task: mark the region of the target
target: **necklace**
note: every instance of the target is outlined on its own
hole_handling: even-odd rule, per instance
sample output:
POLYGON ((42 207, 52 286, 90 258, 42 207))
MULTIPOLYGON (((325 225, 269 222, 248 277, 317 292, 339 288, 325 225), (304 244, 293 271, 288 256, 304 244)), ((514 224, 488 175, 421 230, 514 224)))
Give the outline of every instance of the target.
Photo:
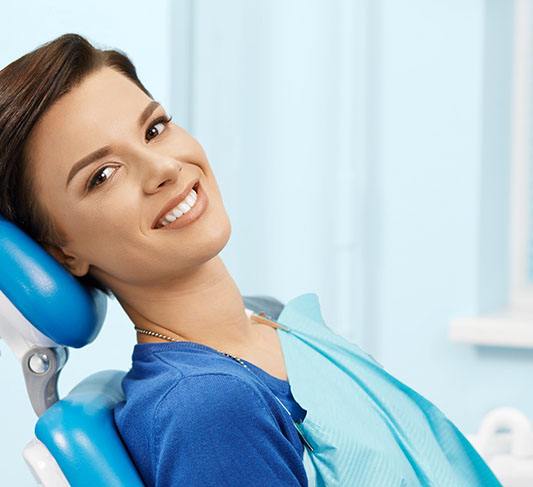
MULTIPOLYGON (((160 338, 170 341, 178 342, 182 340, 180 340, 149 330, 135 327, 135 330, 141 333, 160 338)), ((223 351, 214 348, 218 353, 222 354, 231 358, 238 362, 244 367, 250 369, 243 361, 240 357, 235 356, 223 351)), ((272 323, 269 316, 264 312, 262 312, 258 315, 254 314, 251 315, 252 322, 254 317, 262 316, 262 317, 266 318, 267 324, 272 323)), ((265 323, 264 320, 255 319, 260 323, 265 323)))
MULTIPOLYGON (((250 319, 259 323, 267 324, 276 328, 280 328, 288 330, 286 327, 272 320, 272 318, 264 312, 257 313, 259 314, 253 313, 250 317, 250 319)), ((308 442, 303 433, 300 423, 294 420, 291 413, 279 398, 274 393, 274 396, 280 404, 290 416, 295 426, 300 437, 309 450, 313 451, 312 445, 308 442)), ((180 340, 149 330, 135 327, 135 330, 141 333, 153 336, 175 342, 180 342, 180 340)), ((257 378, 257 375, 245 364, 241 358, 215 348, 211 347, 219 353, 231 358, 239 363, 257 378)))
MULTIPOLYGON (((140 333, 142 333, 171 341, 177 342, 182 341, 177 339, 163 335, 157 332, 152 332, 154 331, 138 328, 134 329, 140 333)), ((235 360, 245 367, 248 368, 247 364, 244 363, 241 358, 238 357, 222 351, 215 348, 216 351, 235 360)))

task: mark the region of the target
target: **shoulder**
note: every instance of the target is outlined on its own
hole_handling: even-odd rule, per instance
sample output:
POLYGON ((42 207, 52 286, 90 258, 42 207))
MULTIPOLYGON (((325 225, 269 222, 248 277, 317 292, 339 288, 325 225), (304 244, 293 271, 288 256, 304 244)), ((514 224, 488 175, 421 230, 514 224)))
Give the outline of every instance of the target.
POLYGON ((250 479, 254 479, 254 485, 272 485, 299 486, 306 485, 306 476, 302 461, 303 447, 296 433, 288 433, 289 424, 280 425, 268 404, 268 399, 254 383, 236 375, 224 373, 206 373, 186 376, 175 383, 158 402, 152 426, 153 448, 152 453, 153 476, 157 485, 188 485, 245 487, 250 485, 250 479))
POLYGON ((164 393, 155 406, 155 419, 161 419, 168 415, 180 415, 181 420, 196 423, 201 422, 207 417, 212 418, 218 416, 232 415, 236 417, 243 416, 243 410, 249 416, 251 412, 271 414, 269 406, 261 389, 257 387, 253 381, 248 381, 239 376, 233 374, 220 372, 207 372, 183 376, 164 393))

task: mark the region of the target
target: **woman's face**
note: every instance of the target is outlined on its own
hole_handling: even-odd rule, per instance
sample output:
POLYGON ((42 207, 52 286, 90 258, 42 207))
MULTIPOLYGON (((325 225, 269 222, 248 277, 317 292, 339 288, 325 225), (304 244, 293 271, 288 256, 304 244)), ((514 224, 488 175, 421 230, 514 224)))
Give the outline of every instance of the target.
POLYGON ((117 294, 129 286, 164 287, 177 278, 184 277, 201 264, 218 255, 229 239, 231 227, 216 180, 202 147, 190 134, 174 123, 153 123, 156 118, 171 114, 159 105, 139 127, 139 118, 153 100, 124 75, 106 67, 87 77, 82 83, 60 99, 43 116, 32 131, 27 151, 34 176, 37 199, 68 238, 68 244, 60 250, 46 248, 75 275, 82 276, 89 271, 117 294), (168 203, 197 179, 208 201, 205 209, 198 219, 180 228, 152 228, 153 222, 168 203), (69 174, 78 161, 106 145, 113 147, 111 153, 84 166, 69 179, 69 174))

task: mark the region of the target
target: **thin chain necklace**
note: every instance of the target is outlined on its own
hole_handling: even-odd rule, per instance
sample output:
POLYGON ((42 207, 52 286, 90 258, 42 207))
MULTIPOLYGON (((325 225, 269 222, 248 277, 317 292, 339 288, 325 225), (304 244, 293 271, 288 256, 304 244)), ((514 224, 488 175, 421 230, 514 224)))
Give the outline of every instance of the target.
MULTIPOLYGON (((183 340, 176 339, 150 330, 135 327, 135 330, 141 333, 148 335, 153 336, 164 339, 170 341, 179 342, 183 340)), ((243 361, 240 357, 235 356, 223 351, 217 349, 213 347, 210 347, 215 349, 219 353, 229 357, 240 363, 245 368, 250 369, 243 361)), ((252 314, 251 316, 252 322, 254 317, 256 322, 262 323, 266 322, 258 318, 259 316, 271 323, 267 324, 273 323, 265 312, 262 312, 258 314, 252 314)))
MULTIPOLYGON (((264 312, 257 313, 259 314, 253 313, 250 317, 250 319, 259 323, 267 324, 276 328, 289 329, 278 323, 273 321, 271 317, 264 312)), ((301 424, 294 420, 291 413, 278 397, 274 393, 274 396, 280 404, 290 416, 297 430, 300 437, 304 443, 309 449, 310 451, 314 451, 312 446, 305 437, 302 430, 301 424)), ((135 327, 135 330, 142 333, 164 339, 169 341, 178 342, 183 341, 149 330, 135 327)), ((253 374, 256 375, 241 358, 215 348, 211 347, 219 353, 229 357, 233 359, 239 363, 253 374)))
MULTIPOLYGON (((136 331, 149 335, 164 339, 171 341, 178 342, 183 341, 174 338, 163 335, 159 333, 144 329, 139 328, 135 328, 136 331)), ((238 357, 214 348, 218 352, 235 360, 245 367, 248 368, 247 364, 244 363, 242 359, 238 357)))

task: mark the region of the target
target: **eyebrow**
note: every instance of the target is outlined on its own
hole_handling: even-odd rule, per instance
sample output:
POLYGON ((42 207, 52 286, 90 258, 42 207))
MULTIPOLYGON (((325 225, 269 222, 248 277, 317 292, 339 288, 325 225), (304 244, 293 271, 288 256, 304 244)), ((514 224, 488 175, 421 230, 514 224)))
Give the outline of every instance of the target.
MULTIPOLYGON (((81 169, 90 164, 109 155, 112 151, 112 146, 108 145, 94 151, 81 159, 74 164, 69 172, 66 183, 67 188, 71 180, 81 169)), ((156 101, 151 101, 141 114, 138 120, 138 125, 141 129, 149 116, 162 104, 156 101)))

